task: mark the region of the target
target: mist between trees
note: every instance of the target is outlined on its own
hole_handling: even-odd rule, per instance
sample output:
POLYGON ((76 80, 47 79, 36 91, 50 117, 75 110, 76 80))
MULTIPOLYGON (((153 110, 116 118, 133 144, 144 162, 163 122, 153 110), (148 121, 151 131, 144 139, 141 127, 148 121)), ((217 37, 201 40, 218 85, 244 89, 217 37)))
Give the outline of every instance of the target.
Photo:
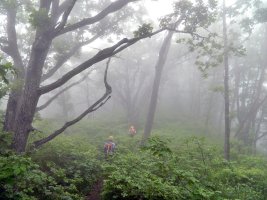
POLYGON ((267 198, 267 173, 266 164, 267 142, 267 82, 266 78, 267 52, 267 5, 265 0, 218 0, 91 0, 0 0, 0 98, 1 102, 0 161, 0 199, 144 199, 180 199, 256 199, 263 200, 267 198))
MULTIPOLYGON (((32 146, 39 147, 64 132, 68 132, 68 128, 81 120, 116 120, 128 125, 134 125, 144 132, 142 142, 150 137, 153 126, 166 122, 185 123, 225 138, 225 158, 229 160, 230 139, 237 140, 251 147, 252 151, 259 149, 266 151, 266 80, 266 58, 265 54, 266 46, 265 2, 255 1, 237 1, 230 5, 226 2, 207 1, 166 1, 165 4, 172 3, 174 8, 157 20, 149 16, 150 5, 138 0, 96 1, 77 1, 73 0, 57 1, 27 1, 3 0, 1 4, 1 38, 0 42, 3 61, 12 63, 15 73, 11 74, 3 74, 2 78, 8 78, 9 90, 4 90, 7 94, 4 122, 4 131, 14 133, 12 145, 16 152, 24 152, 28 143, 29 135, 36 129, 33 122, 36 117, 54 119, 63 124, 40 140, 34 141, 32 146)), ((160 5, 161 1, 155 1, 152 3, 160 5)))

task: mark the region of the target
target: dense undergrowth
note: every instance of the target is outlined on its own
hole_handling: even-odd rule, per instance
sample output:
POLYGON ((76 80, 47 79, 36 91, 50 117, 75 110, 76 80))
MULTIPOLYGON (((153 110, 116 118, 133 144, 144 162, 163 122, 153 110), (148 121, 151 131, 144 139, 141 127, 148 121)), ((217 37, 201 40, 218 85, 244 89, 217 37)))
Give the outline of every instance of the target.
MULTIPOLYGON (((31 151, 24 155, 17 155, 8 149, 11 141, 10 133, 1 133, 0 138, 0 170, 0 199, 41 199, 39 200, 85 199, 97 180, 103 180, 102 199, 153 199, 190 199, 194 200, 203 199, 263 200, 267 199, 267 161, 264 155, 245 154, 243 149, 232 147, 232 162, 226 162, 222 157, 220 140, 210 136, 206 137, 187 127, 178 127, 174 125, 161 126, 156 128, 150 141, 143 147, 139 149, 140 133, 134 138, 127 137, 127 125, 115 124, 90 123, 84 122, 71 129, 61 136, 37 150, 31 151), (116 154, 105 161, 103 154, 103 143, 109 134, 114 136, 117 145, 116 154)), ((55 128, 57 124, 47 121, 42 121, 37 123, 38 128, 44 133, 38 132, 32 134, 31 141, 41 137, 55 128)))

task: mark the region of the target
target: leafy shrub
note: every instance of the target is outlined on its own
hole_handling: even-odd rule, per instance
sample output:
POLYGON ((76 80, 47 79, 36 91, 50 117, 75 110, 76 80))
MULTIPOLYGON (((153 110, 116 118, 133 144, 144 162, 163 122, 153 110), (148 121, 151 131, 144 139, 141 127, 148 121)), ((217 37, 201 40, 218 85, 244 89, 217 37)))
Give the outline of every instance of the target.
POLYGON ((199 181, 197 177, 191 169, 186 170, 180 169, 177 165, 177 158, 168 147, 165 142, 157 138, 153 138, 149 143, 142 151, 120 155, 113 160, 113 162, 104 166, 107 178, 104 182, 103 198, 106 199, 208 199, 215 195, 215 193, 199 181))
MULTIPOLYGON (((226 162, 222 156, 221 147, 210 146, 210 139, 207 144, 203 138, 191 137, 184 139, 176 134, 181 131, 170 126, 163 134, 163 129, 157 129, 154 134, 164 136, 151 138, 144 148, 139 149, 141 134, 131 139, 127 134, 127 127, 116 128, 96 125, 81 124, 35 151, 26 156, 14 155, 9 148, 11 140, 11 134, 0 134, 0 199, 84 199, 96 182, 104 177, 104 182, 102 195, 103 199, 176 199, 190 199, 194 200, 203 199, 220 200, 231 199, 262 200, 267 199, 267 177, 266 158, 254 155, 250 156, 234 149, 234 161, 226 162), (111 131, 115 138, 117 146, 115 155, 108 162, 103 160, 103 143, 111 131)), ((32 140, 44 137, 44 133, 36 133, 31 136, 32 140)), ((50 131, 52 126, 50 122, 43 122, 45 130, 50 131)), ((183 135, 189 135, 190 131, 186 131, 183 135)))
POLYGON ((25 156, 20 156, 11 154, 11 155, 3 157, 2 155, 0 158, 0 166, 1 170, 0 173, 0 199, 16 199, 23 200, 52 199, 81 199, 81 196, 76 194, 75 188, 71 185, 65 186, 61 185, 57 182, 53 176, 50 176, 40 170, 40 167, 32 161, 29 157, 25 156))
POLYGON ((75 137, 69 137, 63 135, 63 136, 47 144, 42 148, 36 151, 32 156, 35 162, 41 166, 41 169, 51 176, 55 177, 56 181, 64 185, 72 185, 76 187, 77 192, 85 196, 89 192, 93 185, 98 179, 101 173, 100 160, 98 160, 98 152, 96 148, 91 146, 87 144, 86 140, 82 141, 79 139, 76 140, 75 137))
POLYGON ((11 134, 4 134, 0 133, 0 153, 1 151, 0 160, 0 199, 23 199, 27 200, 34 199, 47 200, 68 199, 84 199, 90 190, 95 181, 97 180, 101 169, 95 148, 90 148, 79 140, 65 136, 45 145, 44 147, 34 152, 29 153, 29 155, 16 155, 9 149, 11 142, 11 134))
POLYGON ((267 199, 266 188, 267 177, 266 169, 263 167, 266 162, 263 158, 254 160, 248 157, 241 162, 226 162, 221 156, 220 152, 213 147, 206 145, 201 138, 191 137, 190 139, 183 141, 173 150, 169 148, 166 142, 158 138, 151 139, 146 147, 139 151, 121 154, 114 158, 111 163, 107 163, 103 166, 105 174, 104 187, 102 195, 104 199, 185 199, 214 199, 218 200, 229 199, 267 199))

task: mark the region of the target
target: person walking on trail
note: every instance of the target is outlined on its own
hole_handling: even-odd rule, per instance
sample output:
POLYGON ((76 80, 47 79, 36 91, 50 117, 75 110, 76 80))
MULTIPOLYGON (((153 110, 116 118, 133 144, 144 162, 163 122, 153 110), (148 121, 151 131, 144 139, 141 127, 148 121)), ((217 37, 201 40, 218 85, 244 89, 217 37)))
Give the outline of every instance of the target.
POLYGON ((109 136, 108 140, 107 141, 106 143, 105 141, 104 148, 105 157, 107 160, 108 156, 109 156, 113 155, 115 148, 116 145, 115 144, 113 141, 113 136, 109 136))
POLYGON ((136 131, 135 127, 133 125, 131 126, 130 126, 129 130, 129 134, 131 137, 135 136, 137 132, 136 131))

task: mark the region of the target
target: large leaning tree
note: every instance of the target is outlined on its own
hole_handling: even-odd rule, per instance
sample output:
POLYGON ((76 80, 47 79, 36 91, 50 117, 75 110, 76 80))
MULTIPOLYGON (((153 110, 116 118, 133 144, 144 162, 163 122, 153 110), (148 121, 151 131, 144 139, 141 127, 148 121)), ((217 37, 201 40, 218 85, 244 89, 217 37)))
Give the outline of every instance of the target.
MULTIPOLYGON (((54 0, 27 1, 11 0, 5 0, 0 3, 1 16, 5 15, 6 19, 1 25, 6 22, 5 29, 1 34, 0 46, 2 52, 11 57, 16 71, 16 75, 13 80, 16 86, 10 93, 6 113, 4 125, 4 130, 13 133, 13 147, 15 151, 19 153, 25 151, 29 135, 33 129, 32 124, 37 105, 40 97, 64 85, 71 79, 93 65, 106 59, 122 51, 126 48, 132 45, 141 39, 151 36, 163 30, 147 34, 141 33, 137 37, 130 39, 125 38, 110 46, 99 51, 84 62, 76 66, 65 74, 60 78, 49 83, 41 83, 51 75, 56 72, 61 65, 83 45, 92 41, 104 34, 106 29, 110 28, 108 23, 103 23, 107 17, 112 16, 130 3, 138 1, 138 0, 99 1, 95 6, 90 6, 90 9, 81 9, 77 12, 73 12, 77 6, 86 6, 87 1, 65 0, 64 1, 54 0), (62 54, 58 56, 55 66, 50 66, 50 62, 53 57, 55 49, 54 43, 60 38, 71 38, 76 37, 80 42, 68 50, 62 49, 62 54), (35 28, 30 32, 27 20, 22 12, 26 13, 31 12, 29 17, 31 25, 35 28), (99 24, 105 26, 98 29, 96 35, 92 34, 99 24), (101 10, 95 9, 100 3, 103 5, 101 10), (79 16, 79 13, 84 13, 83 17, 79 16), (27 34, 22 34, 27 30, 27 34)), ((45 138, 34 142, 34 146, 38 147, 51 140, 62 132, 67 128, 80 120, 89 113, 94 111, 104 104, 110 96, 111 89, 106 80, 106 70, 104 82, 105 80, 106 91, 103 96, 94 103, 78 117, 68 122, 61 128, 45 138)), ((120 19, 118 17, 117 23, 120 19)))

